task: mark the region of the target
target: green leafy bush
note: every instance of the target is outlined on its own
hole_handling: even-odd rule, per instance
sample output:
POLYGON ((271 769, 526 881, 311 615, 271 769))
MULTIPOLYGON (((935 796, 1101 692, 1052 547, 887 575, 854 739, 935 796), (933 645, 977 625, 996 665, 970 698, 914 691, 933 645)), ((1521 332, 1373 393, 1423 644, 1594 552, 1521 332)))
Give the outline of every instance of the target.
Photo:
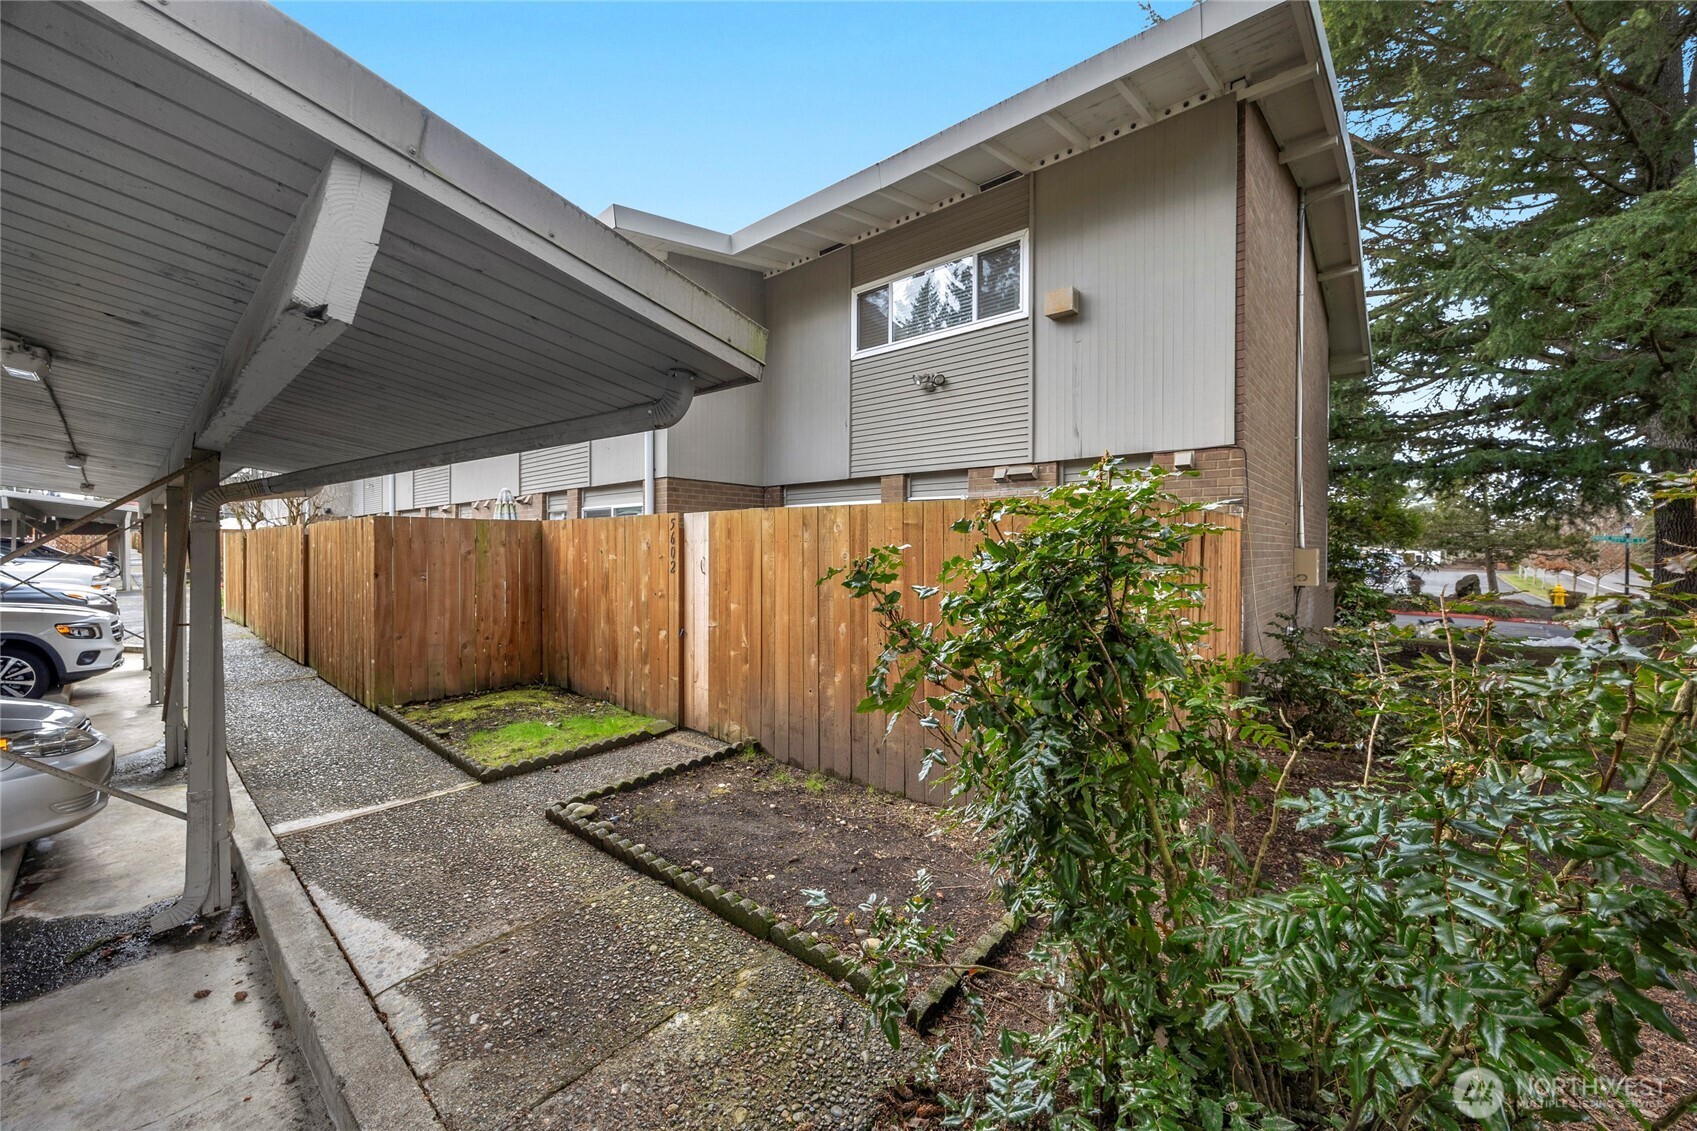
MULTIPOLYGON (((1051 1026, 1003 1033, 982 1093, 951 1101, 954 1125, 990 1129, 1040 1120, 1065 1128, 1460 1128, 1452 1087, 1465 1068, 1492 1069, 1507 1083, 1506 1117, 1517 1126, 1564 1117, 1528 1080, 1597 1077, 1593 1034, 1623 1071, 1631 1071, 1645 1026, 1677 1034, 1656 993, 1691 993, 1697 942, 1690 878, 1697 785, 1692 690, 1697 674, 1697 626, 1683 610, 1645 609, 1655 622, 1608 626, 1547 668, 1488 663, 1483 645, 1452 640, 1447 655, 1401 668, 1371 664, 1339 694, 1366 716, 1395 715, 1404 731, 1393 753, 1367 749, 1362 787, 1284 799, 1255 845, 1238 842, 1257 783, 1277 798, 1295 757, 1262 705, 1237 693, 1246 664, 1204 652, 1198 577, 1179 561, 1187 541, 1210 534, 1202 512, 1162 491, 1162 472, 1128 472, 1111 463, 1042 499, 1004 501, 956 528, 983 538, 978 550, 945 566, 939 585, 918 587, 930 619, 904 616, 897 548, 878 549, 841 575, 845 587, 873 602, 888 637, 862 709, 917 712, 966 817, 987 831, 991 865, 1008 908, 1048 924, 1030 972, 1059 1004, 1051 1026), (1328 836, 1327 849, 1287 891, 1264 883, 1261 865, 1282 813, 1328 836)), ((928 922, 924 886, 902 904, 875 896, 863 908, 882 944, 870 998, 894 1041, 909 974, 941 966, 950 938, 928 922)))
POLYGON ((1268 710, 1290 731, 1318 746, 1347 749, 1364 742, 1372 725, 1368 714, 1358 709, 1358 685, 1375 664, 1372 652, 1332 633, 1305 629, 1287 614, 1280 614, 1278 627, 1267 635, 1279 644, 1280 658, 1261 664, 1254 672, 1255 689, 1268 710))

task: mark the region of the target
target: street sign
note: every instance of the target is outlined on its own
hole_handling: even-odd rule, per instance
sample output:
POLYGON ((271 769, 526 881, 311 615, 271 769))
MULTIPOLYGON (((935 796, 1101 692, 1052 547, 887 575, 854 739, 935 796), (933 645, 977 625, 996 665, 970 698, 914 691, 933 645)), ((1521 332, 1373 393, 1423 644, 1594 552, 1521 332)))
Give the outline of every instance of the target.
POLYGON ((1600 542, 1620 544, 1643 544, 1648 541, 1643 537, 1628 537, 1620 535, 1593 535, 1590 540, 1600 542))

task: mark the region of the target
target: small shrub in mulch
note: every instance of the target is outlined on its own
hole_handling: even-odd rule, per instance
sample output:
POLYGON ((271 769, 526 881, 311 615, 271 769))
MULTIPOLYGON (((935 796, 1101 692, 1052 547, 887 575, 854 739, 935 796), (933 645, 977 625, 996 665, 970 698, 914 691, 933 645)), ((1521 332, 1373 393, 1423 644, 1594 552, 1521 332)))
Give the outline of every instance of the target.
POLYGON ((671 724, 551 686, 535 685, 380 710, 380 714, 474 776, 486 781, 548 766, 671 731, 671 724))
POLYGON ((679 773, 648 785, 597 799, 600 814, 620 835, 812 932, 847 955, 864 954, 869 936, 855 909, 872 892, 898 903, 914 892, 916 873, 923 867, 933 877, 934 920, 954 927, 959 946, 966 947, 999 924, 1004 911, 994 898, 977 837, 954 823, 950 812, 865 787, 783 765, 753 749, 742 756, 679 773), (806 890, 825 890, 846 913, 833 924, 812 924, 806 890))

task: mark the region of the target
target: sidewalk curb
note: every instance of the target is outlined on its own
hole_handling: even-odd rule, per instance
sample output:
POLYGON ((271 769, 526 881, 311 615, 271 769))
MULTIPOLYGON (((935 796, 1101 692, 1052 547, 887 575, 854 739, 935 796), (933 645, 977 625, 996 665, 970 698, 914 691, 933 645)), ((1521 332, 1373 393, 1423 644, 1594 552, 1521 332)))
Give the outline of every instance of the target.
POLYGON ((439 1126, 438 1115, 377 1014, 375 1007, 280 849, 233 766, 229 765, 235 871, 268 959, 288 1020, 338 1131, 384 1131, 439 1126))

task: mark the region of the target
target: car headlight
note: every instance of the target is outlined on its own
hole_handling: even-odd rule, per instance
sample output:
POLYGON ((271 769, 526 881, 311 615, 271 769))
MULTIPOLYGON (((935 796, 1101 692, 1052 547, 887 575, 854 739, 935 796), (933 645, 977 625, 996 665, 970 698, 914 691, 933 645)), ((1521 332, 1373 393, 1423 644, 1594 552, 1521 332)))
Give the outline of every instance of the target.
POLYGON ((102 636, 100 625, 91 623, 61 623, 55 625, 56 631, 64 636, 75 639, 97 639, 102 636))
POLYGON ((0 755, 17 755, 27 757, 50 757, 73 753, 87 749, 101 741, 98 735, 88 730, 50 727, 39 730, 0 737, 0 755))

